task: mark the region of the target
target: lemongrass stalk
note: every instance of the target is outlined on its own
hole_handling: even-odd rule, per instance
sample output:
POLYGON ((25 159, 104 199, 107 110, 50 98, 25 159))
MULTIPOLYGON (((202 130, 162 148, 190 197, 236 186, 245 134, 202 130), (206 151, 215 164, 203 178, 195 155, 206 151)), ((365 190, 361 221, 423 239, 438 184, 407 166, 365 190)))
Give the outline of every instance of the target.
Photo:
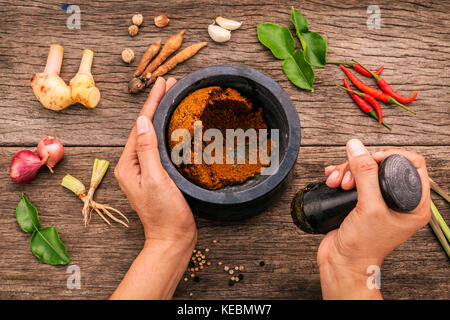
POLYGON ((86 189, 83 183, 79 180, 69 174, 67 174, 62 180, 61 185, 66 188, 70 190, 74 193, 79 197, 86 196, 86 189))
POLYGON ((85 227, 88 222, 90 203, 93 199, 94 194, 98 186, 101 182, 109 166, 109 161, 105 160, 95 159, 92 171, 90 187, 87 196, 84 201, 84 205, 82 211, 84 219, 85 227))
MULTIPOLYGON (((129 222, 128 218, 118 210, 107 205, 97 203, 90 198, 83 183, 74 177, 68 174, 63 179, 61 185, 70 190, 78 196, 84 204, 82 213, 86 227, 91 218, 92 208, 107 224, 112 225, 105 216, 106 215, 112 220, 117 222, 127 227, 129 222), (127 221, 125 222, 115 217, 110 211, 117 213, 127 221)), ((109 165, 109 162, 105 160, 99 160, 97 158, 94 164, 93 175, 96 178, 93 180, 95 188, 90 188, 91 197, 104 176, 109 165)))
POLYGON ((439 225, 434 216, 432 214, 429 224, 434 232, 440 243, 449 258, 450 258, 450 246, 445 237, 439 225))
POLYGON ((450 230, 448 226, 443 218, 439 212, 432 200, 431 202, 431 206, 432 214, 438 224, 448 241, 450 241, 450 230))
POLYGON ((431 189, 443 198, 449 203, 450 203, 450 198, 448 194, 441 188, 440 189, 439 185, 430 178, 429 177, 430 185, 431 189))
POLYGON ((109 161, 105 160, 103 160, 95 159, 95 160, 92 173, 91 180, 90 188, 94 188, 96 189, 101 182, 108 169, 109 165, 109 161))

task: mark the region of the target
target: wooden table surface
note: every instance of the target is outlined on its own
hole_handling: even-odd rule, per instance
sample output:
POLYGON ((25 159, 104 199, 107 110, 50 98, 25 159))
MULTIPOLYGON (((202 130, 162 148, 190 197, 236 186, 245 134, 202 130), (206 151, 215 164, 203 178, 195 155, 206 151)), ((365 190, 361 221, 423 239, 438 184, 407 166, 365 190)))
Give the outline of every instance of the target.
MULTIPOLYGON (((381 9, 381 29, 367 30, 367 1, 174 1, 76 1, 81 9, 81 30, 70 30, 65 26, 69 15, 61 9, 61 1, 1 1, 0 19, 0 168, 0 299, 104 299, 109 297, 142 247, 144 239, 141 224, 115 180, 113 172, 129 132, 146 98, 146 93, 131 95, 127 93, 127 83, 137 63, 127 66, 120 60, 120 53, 124 47, 132 48, 139 59, 148 45, 157 39, 164 39, 187 28, 184 46, 200 41, 209 41, 207 27, 215 17, 220 15, 245 22, 242 28, 232 33, 232 40, 225 44, 210 43, 199 54, 169 73, 178 79, 193 71, 206 66, 229 63, 249 66, 269 75, 286 90, 298 111, 302 128, 301 150, 289 185, 277 203, 258 216, 240 223, 217 223, 198 218, 198 248, 212 248, 208 256, 213 264, 200 274, 200 283, 181 281, 174 298, 180 298, 209 299, 236 298, 321 299, 316 253, 322 236, 304 234, 293 225, 289 212, 290 202, 296 191, 310 182, 323 179, 323 167, 339 163, 345 159, 344 146, 349 138, 359 138, 374 151, 389 146, 403 147, 425 155, 430 176, 446 190, 450 189, 448 173, 450 160, 449 57, 450 5, 449 1, 376 1, 381 9), (348 96, 333 85, 342 81, 343 75, 336 66, 316 70, 315 93, 302 91, 292 85, 281 72, 281 64, 256 39, 256 26, 264 21, 290 26, 290 5, 294 5, 307 17, 311 29, 321 33, 328 41, 328 60, 362 60, 373 68, 385 64, 384 76, 398 91, 406 93, 419 90, 419 97, 410 105, 419 113, 414 116, 397 107, 384 107, 385 120, 394 127, 391 133, 360 112, 348 96), (35 98, 29 84, 32 74, 43 71, 49 46, 59 42, 65 49, 61 77, 67 82, 76 73, 83 48, 91 48, 95 53, 93 75, 102 95, 100 105, 91 111, 78 104, 60 112, 44 109, 35 98), (67 266, 49 266, 38 261, 29 250, 29 235, 19 230, 13 211, 23 191, 39 210, 42 226, 56 225, 71 258, 70 264, 79 266, 81 273, 81 290, 66 288, 67 266), (108 226, 95 216, 88 228, 83 228, 81 215, 82 203, 69 191, 60 186, 61 177, 69 173, 88 183, 93 162, 95 157, 111 160, 111 167, 96 194, 96 199, 118 208, 130 218, 130 229, 118 225, 108 226), (60 137, 67 153, 52 175, 44 169, 32 183, 22 186, 13 183, 8 176, 9 162, 14 153, 24 148, 35 150, 38 140, 47 135, 60 137), (245 265, 244 282, 228 287, 228 275, 216 264, 219 260, 228 265, 245 265), (138 36, 130 38, 127 31, 131 16, 138 12, 144 15, 144 23, 138 36), (159 29, 152 24, 153 17, 164 12, 171 20, 167 28, 159 29), (267 264, 263 267, 258 266, 261 259, 267 264)), ((430 228, 426 226, 389 256, 382 267, 382 293, 388 299, 450 299, 449 261, 430 228)), ((432 196, 448 223, 450 218, 449 206, 434 195, 432 196)))

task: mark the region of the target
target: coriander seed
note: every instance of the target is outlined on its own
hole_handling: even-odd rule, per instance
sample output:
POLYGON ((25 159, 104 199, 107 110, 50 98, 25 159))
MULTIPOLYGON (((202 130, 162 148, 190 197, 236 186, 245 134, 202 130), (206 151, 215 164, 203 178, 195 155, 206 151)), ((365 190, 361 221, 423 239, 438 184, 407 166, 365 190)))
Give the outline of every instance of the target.
POLYGON ((133 37, 137 35, 139 31, 139 28, 137 26, 133 24, 128 27, 128 32, 131 37, 133 37))
POLYGON ((141 25, 143 21, 143 17, 142 14, 136 14, 132 16, 132 21, 133 25, 139 26, 141 25))

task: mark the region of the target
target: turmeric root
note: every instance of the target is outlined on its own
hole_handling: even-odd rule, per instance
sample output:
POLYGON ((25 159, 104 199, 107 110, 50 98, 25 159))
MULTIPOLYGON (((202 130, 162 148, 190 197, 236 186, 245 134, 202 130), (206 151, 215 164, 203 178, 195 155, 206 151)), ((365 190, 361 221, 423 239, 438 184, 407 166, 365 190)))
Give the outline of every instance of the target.
POLYGON ((44 72, 35 74, 30 83, 34 93, 37 98, 45 108, 57 111, 64 109, 74 103, 71 96, 71 88, 59 76, 63 58, 63 47, 54 43, 50 47, 46 65, 44 72))
POLYGON ((93 51, 86 49, 83 51, 82 60, 77 74, 72 78, 70 82, 71 92, 72 98, 74 102, 78 102, 82 104, 88 108, 95 108, 99 102, 100 98, 100 93, 99 88, 95 87, 95 83, 93 77, 91 73, 91 69, 93 58, 93 51))
POLYGON ((169 38, 158 55, 146 68, 141 75, 141 80, 148 80, 150 77, 150 73, 157 69, 170 55, 180 48, 183 40, 183 35, 186 30, 183 30, 179 33, 169 38))
POLYGON ((209 42, 200 42, 187 47, 178 53, 173 57, 165 63, 158 68, 155 72, 151 73, 150 78, 146 82, 146 86, 148 86, 156 80, 160 76, 162 76, 168 72, 172 69, 178 64, 183 62, 195 55, 200 49, 206 46, 209 42))
POLYGON ((142 57, 138 65, 134 74, 135 77, 139 77, 143 72, 149 63, 155 56, 158 52, 161 46, 161 40, 156 41, 156 42, 149 46, 147 50, 142 57))

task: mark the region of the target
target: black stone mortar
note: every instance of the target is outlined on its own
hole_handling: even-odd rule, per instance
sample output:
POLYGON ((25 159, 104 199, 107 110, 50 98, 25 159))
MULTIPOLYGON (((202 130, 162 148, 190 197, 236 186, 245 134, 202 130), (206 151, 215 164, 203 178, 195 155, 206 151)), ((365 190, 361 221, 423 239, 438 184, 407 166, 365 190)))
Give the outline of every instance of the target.
POLYGON ((296 161, 300 146, 301 135, 299 117, 288 95, 276 82, 267 76, 253 69, 244 66, 228 65, 219 65, 201 69, 190 74, 178 81, 163 98, 155 114, 153 122, 157 136, 159 149, 162 165, 175 183, 185 196, 191 207, 199 216, 214 220, 227 221, 240 220, 261 213, 275 200, 282 190, 285 182, 296 161), (168 128, 173 111, 185 97, 195 90, 211 86, 230 87, 237 90, 243 95, 252 101, 255 106, 263 108, 264 117, 269 129, 279 129, 279 169, 274 175, 260 175, 256 178, 250 179, 242 184, 230 186, 215 190, 205 189, 191 182, 182 175, 171 161, 168 143, 168 128))

